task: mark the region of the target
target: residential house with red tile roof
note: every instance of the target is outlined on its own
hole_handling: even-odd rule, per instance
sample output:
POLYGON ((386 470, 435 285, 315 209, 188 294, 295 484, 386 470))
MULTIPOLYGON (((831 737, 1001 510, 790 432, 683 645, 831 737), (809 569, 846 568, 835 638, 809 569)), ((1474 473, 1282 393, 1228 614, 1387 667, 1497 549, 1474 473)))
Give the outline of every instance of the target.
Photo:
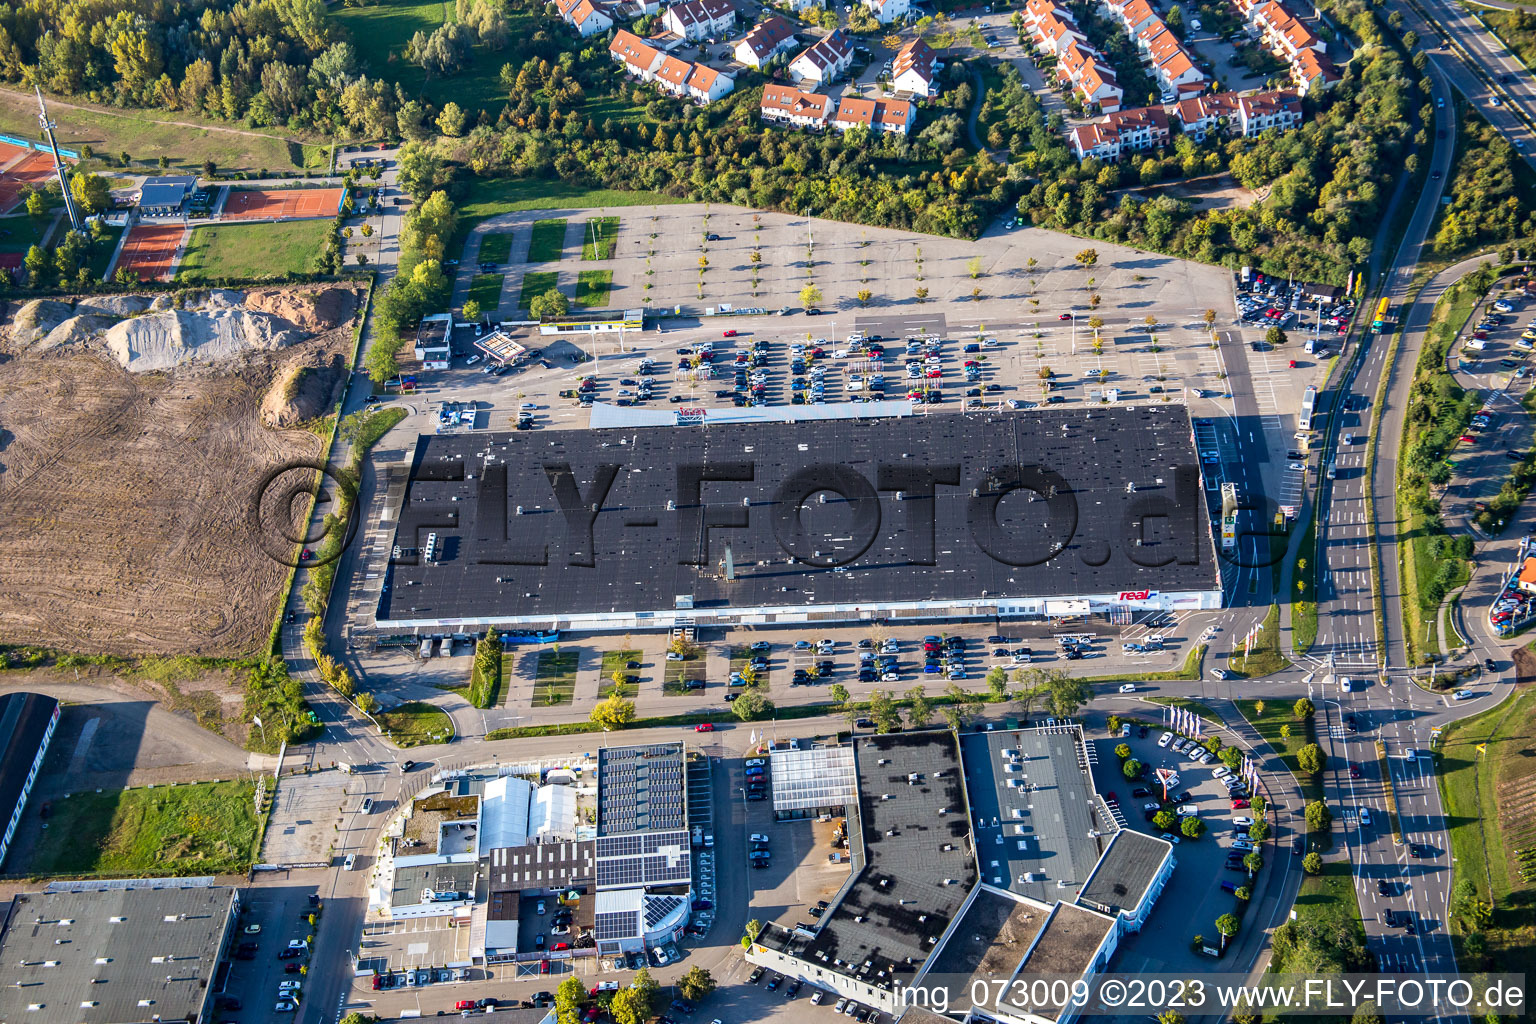
POLYGON ((596 4, 591 0, 561 0, 559 7, 562 19, 573 27, 581 38, 585 38, 605 32, 613 26, 614 21, 604 6, 596 4))
POLYGON ((1091 157, 1106 161, 1119 161, 1126 153, 1147 151, 1166 145, 1172 137, 1167 113, 1161 107, 1145 107, 1119 111, 1100 121, 1072 126, 1068 133, 1069 142, 1081 160, 1091 157))
POLYGON ((916 114, 914 105, 908 101, 880 99, 873 100, 856 97, 842 97, 838 102, 837 110, 830 122, 832 126, 843 131, 862 125, 877 133, 907 134, 914 122, 916 114))
POLYGON ((1181 100, 1174 106, 1174 116, 1180 121, 1184 133, 1199 142, 1213 134, 1230 134, 1238 129, 1238 96, 1233 91, 1213 94, 1192 96, 1181 100))
POLYGON ((619 30, 609 46, 610 57, 626 65, 626 71, 644 81, 650 81, 655 70, 662 61, 663 54, 627 30, 619 30))
POLYGON ((1280 90, 1241 96, 1238 100, 1239 125, 1242 135, 1251 137, 1268 130, 1277 129, 1283 132, 1293 130, 1301 125, 1303 114, 1300 96, 1292 90, 1280 90))
POLYGON ((824 94, 804 91, 770 82, 764 87, 760 103, 760 119, 787 124, 797 127, 808 127, 826 125, 837 105, 836 100, 824 94))

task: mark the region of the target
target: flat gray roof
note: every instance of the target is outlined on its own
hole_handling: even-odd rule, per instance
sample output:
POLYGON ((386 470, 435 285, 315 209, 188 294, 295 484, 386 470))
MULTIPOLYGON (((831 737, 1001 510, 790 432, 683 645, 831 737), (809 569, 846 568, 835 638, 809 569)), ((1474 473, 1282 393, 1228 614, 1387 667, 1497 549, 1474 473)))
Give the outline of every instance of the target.
MULTIPOLYGON (((922 985, 942 984, 947 988, 952 1011, 962 1013, 973 1005, 971 978, 1010 979, 1047 923, 1052 908, 987 886, 980 886, 969 907, 925 972, 922 985)), ((996 990, 992 985, 986 985, 989 994, 996 990)))
POLYGON ((976 821, 977 859, 983 881, 1049 903, 1074 896, 1079 886, 1088 879, 1111 837, 1112 823, 1097 820, 1091 775, 1080 765, 1080 739, 1076 728, 1050 728, 968 733, 961 740, 973 816, 976 821), (1005 750, 1017 752, 1017 758, 1003 756, 1005 750), (1016 759, 1018 771, 1005 770, 1016 759), (1092 833, 1101 828, 1106 834, 1096 837, 1092 833))
POLYGON ((182 885, 168 878, 164 888, 103 888, 98 890, 18 894, 12 902, 0 940, 0 959, 8 983, 0 987, 0 1021, 34 1024, 134 1024, 156 1020, 199 1020, 238 896, 232 886, 182 885))
MULTIPOLYGON (((1081 975, 1091 969, 1101 969, 1106 965, 1094 963, 1094 955, 1110 931, 1118 927, 1114 920, 1069 903, 1059 902, 1018 975, 1023 978, 1081 975)), ((1036 1012, 1052 1017, 1058 1016, 1065 1002, 1045 999, 1033 1006, 1036 1012)), ((1048 986, 1055 995, 1056 986, 1048 986)))
POLYGON ((1008 413, 656 427, 425 435, 418 440, 376 619, 386 629, 463 619, 554 625, 575 616, 672 614, 681 606, 716 615, 740 610, 868 607, 900 604, 1114 595, 1128 591, 1207 593, 1221 590, 1188 412, 1181 404, 1161 406, 1096 406, 1008 413), (728 544, 734 569, 722 568, 728 544))
POLYGON ((1116 833, 1104 855, 1080 892, 1079 902, 1110 914, 1134 911, 1140 904, 1148 888, 1156 877, 1165 859, 1172 855, 1172 846, 1166 841, 1132 829, 1123 829, 1116 833))
POLYGON ((394 876, 391 899, 391 905, 397 907, 415 906, 423 902, 421 895, 424 889, 430 888, 436 891, 459 891, 465 900, 471 898, 475 893, 479 862, 445 864, 411 865, 397 868, 394 876))
POLYGON ((595 845, 591 840, 542 843, 529 843, 522 846, 497 848, 490 851, 488 859, 491 892, 512 891, 535 888, 547 889, 591 882, 595 876, 595 845))

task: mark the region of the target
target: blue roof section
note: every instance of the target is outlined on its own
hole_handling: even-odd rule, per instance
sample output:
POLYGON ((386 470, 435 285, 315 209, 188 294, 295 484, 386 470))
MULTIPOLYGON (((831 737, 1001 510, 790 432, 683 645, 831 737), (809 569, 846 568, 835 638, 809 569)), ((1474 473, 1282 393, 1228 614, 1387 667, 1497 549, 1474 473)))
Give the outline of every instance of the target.
POLYGON ((179 206, 185 198, 188 192, 195 187, 196 179, 191 176, 160 176, 146 179, 141 188, 139 206, 144 207, 179 206))

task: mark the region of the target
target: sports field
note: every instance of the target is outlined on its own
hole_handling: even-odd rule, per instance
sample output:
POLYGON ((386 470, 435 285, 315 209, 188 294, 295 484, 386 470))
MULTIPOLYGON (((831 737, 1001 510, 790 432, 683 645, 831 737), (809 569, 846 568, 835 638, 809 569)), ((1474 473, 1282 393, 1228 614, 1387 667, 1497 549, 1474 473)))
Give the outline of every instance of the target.
POLYGON ((232 190, 225 203, 221 217, 226 220, 285 219, 295 218, 334 217, 340 207, 344 190, 338 188, 319 189, 259 190, 232 190))
POLYGON ((7 143, 0 143, 0 214, 10 213, 20 204, 22 191, 28 186, 39 187, 54 173, 51 156, 7 143))
POLYGON ((259 279, 312 271, 331 224, 323 219, 263 223, 206 225, 193 229, 177 279, 189 282, 216 278, 259 279))
POLYGON ((132 228, 120 254, 117 265, 119 269, 127 269, 137 275, 140 280, 159 280, 169 276, 172 260, 186 232, 182 224, 166 225, 149 225, 139 224, 132 228))

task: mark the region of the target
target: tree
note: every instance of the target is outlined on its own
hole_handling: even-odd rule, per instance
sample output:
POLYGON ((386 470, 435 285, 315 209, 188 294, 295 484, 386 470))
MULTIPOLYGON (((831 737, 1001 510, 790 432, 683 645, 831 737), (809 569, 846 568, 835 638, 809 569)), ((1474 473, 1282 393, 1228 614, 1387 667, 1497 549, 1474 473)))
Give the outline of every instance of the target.
POLYGON ((801 305, 808 309, 815 308, 822 302, 823 298, 821 290, 813 284, 808 284, 799 291, 799 298, 801 305))
POLYGON ((1202 820, 1197 817, 1190 816, 1182 819, 1180 830, 1185 838, 1193 840, 1200 838, 1204 834, 1205 826, 1202 820))
POLYGON ((368 223, 364 223, 359 230, 364 237, 372 237, 374 230, 372 225, 368 223))
POLYGON ((368 262, 368 256, 362 252, 358 252, 355 256, 355 261, 358 266, 366 266, 368 262))
POLYGON ((541 319, 556 318, 566 316, 569 310, 569 299, 556 288, 552 288, 539 295, 534 296, 530 301, 529 311, 532 316, 541 319))
POLYGON ((1280 735, 1283 740, 1288 740, 1291 736, 1292 732, 1290 724, 1285 723, 1280 726, 1280 735))
POLYGON ((1374 1000, 1367 999, 1356 1008, 1351 1018, 1351 1024, 1383 1024, 1383 1019, 1374 1000))
POLYGON ((898 731, 900 727, 900 716, 895 703, 887 691, 876 689, 871 693, 867 706, 867 714, 875 723, 876 732, 883 734, 898 731))
POLYGON ((1169 29, 1182 38, 1184 34, 1184 27, 1185 23, 1182 10, 1180 5, 1176 4, 1169 8, 1166 23, 1169 29))
POLYGON ((455 102, 449 101, 443 108, 435 122, 444 135, 451 137, 461 136, 467 122, 467 113, 455 102))
POLYGON ((33 191, 27 198, 25 202, 25 209, 28 215, 37 218, 42 217, 47 211, 47 203, 42 193, 33 191))
POLYGON ((629 987, 638 993, 643 999, 647 1017, 653 1011, 655 999, 659 990, 659 985, 652 977, 647 968, 642 967, 633 976, 629 987))
POLYGON ((999 702, 1007 698, 1007 673, 1001 666, 995 666, 986 674, 985 681, 988 688, 988 696, 992 701, 999 702))
POLYGON ((431 149, 418 142, 407 142, 398 152, 398 181, 401 187, 419 203, 425 200, 449 180, 450 175, 446 165, 431 149))
POLYGON ((1301 747, 1297 753, 1297 760, 1298 766, 1302 771, 1314 774, 1323 771, 1326 761, 1325 755, 1318 744, 1310 743, 1301 747))
POLYGON ((472 322, 478 321, 482 312, 478 301, 472 298, 465 301, 462 308, 462 314, 465 319, 472 322))
POLYGON ((1166 831, 1174 825, 1177 819, 1175 813, 1171 810, 1165 808, 1156 812, 1153 817, 1152 824, 1161 831, 1166 831))
POLYGON ((940 712, 951 729, 958 733, 982 711, 981 703, 973 699, 973 695, 957 683, 951 682, 946 688, 945 694, 950 703, 941 708, 940 712))
POLYGON ((1186 1024, 1186 1017, 1175 1010, 1167 1010, 1158 1015, 1157 1020, 1159 1024, 1186 1024))
POLYGON ((1271 831, 1268 822, 1261 820, 1255 820, 1249 828, 1249 838, 1256 843, 1264 841, 1268 839, 1271 831))
POLYGON ((1313 875, 1319 875, 1323 870, 1323 861, 1319 853, 1315 852, 1310 852, 1303 857, 1302 866, 1307 873, 1313 875))
POLYGON ((555 1008, 558 1024, 576 1024, 587 994, 580 978, 572 976, 561 982, 555 993, 555 1008))
POLYGON ((1265 815, 1267 807, 1267 802, 1262 795, 1255 794, 1251 799, 1251 810, 1252 816, 1256 819, 1262 819, 1265 815))
POLYGON ((1277 347, 1286 344, 1288 340, 1287 334, 1280 327, 1270 327, 1265 335, 1265 343, 1271 347, 1277 347))
POLYGON ((931 701, 926 697, 924 687, 920 684, 908 690, 905 695, 908 702, 907 719, 910 725, 915 728, 922 728, 929 724, 933 714, 933 706, 931 701))
POLYGON ((982 258, 978 255, 970 258, 967 262, 967 270, 971 278, 975 279, 982 275, 983 263, 982 258))
POLYGON ((1322 801, 1313 801, 1306 806, 1305 813, 1305 820, 1310 831, 1315 832, 1327 832, 1331 826, 1332 815, 1322 801))
POLYGON ((1315 708, 1312 702, 1306 697, 1302 697, 1297 700, 1293 707, 1293 715, 1298 720, 1304 720, 1312 717, 1315 713, 1315 708))
POLYGON ((648 999, 632 987, 621 989, 615 993, 607 1010, 617 1024, 644 1024, 650 1017, 648 999))
POLYGON ((1262 856, 1258 851, 1253 851, 1246 854, 1243 859, 1243 864, 1249 875, 1250 879, 1255 876, 1262 867, 1263 861, 1262 856))
POLYGON ((829 695, 834 703, 840 706, 844 706, 848 704, 850 699, 850 691, 842 683, 837 683, 830 686, 829 695))
POLYGON ((678 983, 684 997, 692 1002, 697 1003, 706 998, 715 991, 717 984, 708 970, 700 966, 695 965, 680 979, 678 983))
POLYGON ((607 699, 596 704, 590 713, 590 721, 606 731, 621 729, 635 719, 635 704, 615 694, 607 699))
POLYGON ((1130 758, 1123 763, 1122 770, 1124 777, 1128 780, 1134 780, 1140 777, 1144 770, 1144 766, 1142 762, 1134 758, 1130 758))
POLYGON ((872 293, 868 288, 858 290, 855 297, 861 306, 867 306, 872 297, 872 293))
POLYGON ((1217 317, 1217 313, 1214 309, 1208 308, 1205 309, 1202 317, 1203 321, 1207 327, 1211 327, 1214 323, 1217 317))
POLYGON ((1078 252, 1075 258, 1078 263, 1086 268, 1095 266, 1098 259, 1098 254, 1096 250, 1091 248, 1087 248, 1078 252))
POLYGON ((1215 926, 1222 937, 1222 947, 1224 951, 1227 940, 1236 935, 1240 929, 1239 919, 1231 913, 1222 915, 1216 919, 1215 926))
MULTIPOLYGON (((1131 755, 1131 749, 1128 744, 1122 743, 1113 748, 1115 755, 1122 761, 1129 759, 1131 755)), ((1113 725, 1110 730, 1114 732, 1113 725)))
POLYGON ((865 34, 879 31, 880 26, 870 10, 866 7, 860 5, 855 7, 849 14, 848 21, 848 30, 856 34, 865 34))
POLYGON ((929 294, 929 289, 924 286, 918 286, 914 292, 915 297, 919 303, 925 302, 929 294))
POLYGON ((1074 715, 1092 699, 1092 692, 1087 684, 1059 669, 1039 669, 1031 672, 1038 672, 1048 693, 1048 704, 1054 716, 1060 718, 1068 718, 1074 715))
POLYGON ((71 194, 83 212, 87 214, 97 213, 108 208, 111 203, 110 191, 106 179, 98 175, 87 173, 77 173, 70 178, 71 194))
POLYGON ((751 943, 755 943, 760 935, 763 927, 758 919, 751 919, 744 925, 744 937, 751 943))
POLYGON ((761 690, 752 689, 741 694, 732 705, 732 710, 741 721, 754 721, 768 716, 773 713, 775 705, 761 694, 761 690))

